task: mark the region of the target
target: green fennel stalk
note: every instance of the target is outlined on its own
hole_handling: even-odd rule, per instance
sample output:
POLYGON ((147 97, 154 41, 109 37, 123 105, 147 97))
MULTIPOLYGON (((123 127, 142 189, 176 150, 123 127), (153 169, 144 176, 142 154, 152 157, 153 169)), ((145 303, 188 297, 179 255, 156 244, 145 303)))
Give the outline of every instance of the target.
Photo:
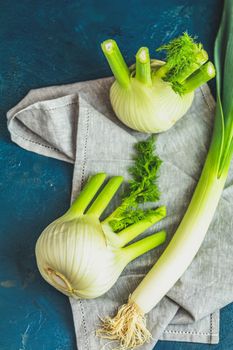
MULTIPOLYGON (((164 81, 171 83, 173 90, 178 93, 181 94, 187 93, 185 86, 186 82, 186 79, 191 78, 193 73, 199 71, 197 72, 201 73, 200 67, 208 60, 208 54, 203 48, 202 44, 195 42, 193 38, 186 33, 183 34, 183 35, 170 41, 168 44, 163 45, 155 51, 164 51, 167 53, 166 58, 166 62, 163 67, 159 70, 157 74, 162 77, 164 81)), ((201 78, 199 86, 205 82, 209 80, 210 76, 206 76, 201 74, 201 78)), ((189 90, 191 91, 197 87, 195 85, 189 90)))

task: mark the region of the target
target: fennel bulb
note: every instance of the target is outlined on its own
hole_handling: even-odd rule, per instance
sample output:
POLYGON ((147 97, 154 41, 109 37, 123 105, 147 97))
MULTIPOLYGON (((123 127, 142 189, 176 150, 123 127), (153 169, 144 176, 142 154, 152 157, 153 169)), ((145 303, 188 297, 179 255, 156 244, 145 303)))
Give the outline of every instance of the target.
POLYGON ((233 153, 233 84, 232 80, 233 70, 233 24, 232 20, 233 14, 233 1, 225 0, 222 20, 215 44, 215 62, 217 73, 217 101, 214 128, 211 143, 202 173, 188 208, 178 228, 169 244, 161 256, 129 298, 128 303, 122 306, 114 318, 107 317, 103 323, 103 328, 96 333, 103 337, 120 341, 121 349, 133 348, 150 341, 151 335, 146 326, 146 313, 155 307, 182 275, 191 263, 203 241, 213 217, 224 187, 233 153))
POLYGON ((53 222, 42 232, 36 244, 36 255, 37 263, 40 273, 47 282, 66 295, 76 298, 95 298, 107 292, 117 280, 120 274, 127 264, 134 259, 164 242, 166 235, 164 231, 153 234, 129 245, 128 243, 165 216, 167 211, 163 206, 155 209, 144 210, 139 207, 139 203, 157 200, 159 196, 159 192, 155 182, 157 177, 157 172, 161 163, 160 159, 154 153, 154 141, 151 137, 148 141, 139 142, 135 147, 137 152, 135 159, 135 165, 130 168, 132 179, 129 185, 129 193, 124 197, 120 206, 116 209, 104 220, 100 222, 100 217, 124 179, 120 176, 112 177, 98 194, 96 198, 92 201, 104 182, 106 174, 102 173, 92 176, 70 208, 64 215, 53 222))
POLYGON ((113 109, 117 117, 126 125, 131 128, 142 132, 151 133, 157 133, 165 131, 174 125, 187 111, 191 105, 194 97, 194 90, 215 76, 215 70, 212 62, 207 62, 208 56, 201 44, 195 43, 193 39, 186 32, 184 35, 159 48, 158 51, 163 50, 167 51, 167 63, 157 60, 150 60, 149 50, 145 47, 140 48, 136 55, 136 64, 130 68, 128 68, 115 41, 111 40, 104 41, 101 46, 107 60, 116 79, 112 85, 110 91, 110 98, 113 109))

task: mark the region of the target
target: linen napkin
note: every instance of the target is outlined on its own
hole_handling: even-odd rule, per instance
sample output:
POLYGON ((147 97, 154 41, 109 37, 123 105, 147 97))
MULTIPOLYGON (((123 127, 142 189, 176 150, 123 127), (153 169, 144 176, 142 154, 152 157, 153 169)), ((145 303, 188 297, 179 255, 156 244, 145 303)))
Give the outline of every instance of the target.
MULTIPOLYGON (((76 197, 89 175, 99 172, 105 172, 109 175, 122 175, 128 180, 127 168, 132 163, 133 145, 140 139, 145 139, 148 135, 138 133, 127 128, 114 116, 109 99, 109 89, 112 82, 112 77, 91 81, 32 90, 23 100, 7 113, 8 127, 13 141, 23 148, 49 157, 53 157, 74 164, 72 195, 71 201, 76 197)), ((196 91, 194 101, 188 113, 168 132, 157 135, 156 150, 163 162, 160 173, 159 186, 162 194, 160 204, 167 206, 167 217, 146 233, 166 229, 168 237, 166 244, 144 255, 128 265, 117 282, 108 293, 96 299, 90 300, 78 300, 70 299, 75 327, 78 350, 110 349, 116 345, 95 337, 95 330, 99 323, 99 316, 114 315, 118 306, 127 301, 128 296, 136 287, 150 267, 155 263, 174 233, 187 207, 199 177, 207 153, 212 130, 215 105, 207 84, 196 91)), ((219 339, 219 309, 233 301, 233 275, 231 269, 233 262, 233 214, 233 168, 231 167, 226 185, 215 215, 204 242, 192 264, 177 283, 154 309, 148 315, 148 327, 153 336, 153 342, 140 347, 145 350, 151 350, 158 339, 208 343, 217 343, 219 339)), ((119 193, 112 202, 110 210, 118 204, 119 193)))

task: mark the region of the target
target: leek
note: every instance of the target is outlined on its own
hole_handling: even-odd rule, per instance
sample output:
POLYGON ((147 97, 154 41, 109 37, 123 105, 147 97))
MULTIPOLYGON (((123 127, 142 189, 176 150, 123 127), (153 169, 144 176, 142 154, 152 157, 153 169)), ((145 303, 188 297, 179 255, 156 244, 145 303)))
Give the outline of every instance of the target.
POLYGON ((233 85, 232 81, 233 71, 233 4, 232 0, 225 0, 223 15, 222 20, 215 44, 215 49, 214 54, 217 73, 217 100, 214 127, 211 143, 201 176, 187 210, 178 228, 168 246, 155 264, 129 298, 128 304, 122 306, 114 318, 106 318, 103 324, 103 328, 98 331, 98 334, 107 338, 120 340, 122 350, 123 349, 136 347, 150 341, 151 335, 146 326, 146 315, 152 308, 156 306, 163 297, 182 275, 191 263, 203 241, 215 212, 225 184, 233 152, 233 85))
POLYGON ((132 176, 128 186, 128 193, 123 197, 120 206, 102 221, 100 217, 123 181, 123 176, 113 176, 99 192, 106 177, 106 173, 100 173, 92 176, 70 208, 64 215, 53 222, 42 232, 36 244, 36 257, 39 270, 44 279, 62 293, 75 298, 95 298, 107 292, 116 281, 122 271, 128 263, 139 256, 163 243, 166 236, 164 231, 153 234, 129 245, 127 244, 164 217, 167 209, 163 206, 152 209, 144 209, 140 207, 140 203, 159 200, 159 191, 156 184, 156 180, 161 161, 154 153, 154 138, 149 138, 148 140, 137 143, 135 147, 136 151, 134 164, 129 170, 132 176))
POLYGON ((104 54, 116 79, 112 85, 110 91, 110 98, 113 109, 116 115, 124 124, 133 129, 144 132, 151 133, 157 133, 167 130, 185 114, 191 105, 194 97, 194 90, 215 76, 215 69, 212 63, 208 62, 208 54, 203 48, 201 44, 197 43, 185 32, 181 37, 174 39, 169 43, 161 47, 156 51, 167 51, 167 61, 151 60, 148 48, 144 47, 140 48, 136 55, 136 64, 129 68, 127 66, 116 42, 110 39, 103 42, 101 46, 104 54))

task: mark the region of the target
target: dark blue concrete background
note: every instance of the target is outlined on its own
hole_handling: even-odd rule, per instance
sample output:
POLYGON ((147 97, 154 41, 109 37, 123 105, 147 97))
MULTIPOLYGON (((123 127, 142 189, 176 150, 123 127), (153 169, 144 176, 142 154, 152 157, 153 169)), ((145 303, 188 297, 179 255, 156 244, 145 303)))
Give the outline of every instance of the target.
MULTIPOLYGON (((54 290, 42 280, 35 266, 34 247, 37 238, 44 227, 50 222, 65 211, 69 204, 72 175, 72 166, 68 164, 31 153, 21 149, 10 141, 6 126, 6 111, 14 105, 32 88, 67 83, 108 76, 110 72, 99 47, 100 42, 109 37, 117 40, 129 63, 133 61, 133 57, 139 46, 149 46, 151 52, 162 43, 186 30, 190 33, 198 36, 212 56, 214 39, 222 10, 222 0, 135 0, 101 1, 47 0, 39 1, 35 0, 7 1, 1 0, 0 6, 0 224, 0 350, 75 350, 75 338, 71 312, 68 299, 54 290)), ((178 350, 233 349, 233 306, 229 306, 221 312, 221 343, 216 346, 162 342, 155 346, 157 350, 178 350)))

